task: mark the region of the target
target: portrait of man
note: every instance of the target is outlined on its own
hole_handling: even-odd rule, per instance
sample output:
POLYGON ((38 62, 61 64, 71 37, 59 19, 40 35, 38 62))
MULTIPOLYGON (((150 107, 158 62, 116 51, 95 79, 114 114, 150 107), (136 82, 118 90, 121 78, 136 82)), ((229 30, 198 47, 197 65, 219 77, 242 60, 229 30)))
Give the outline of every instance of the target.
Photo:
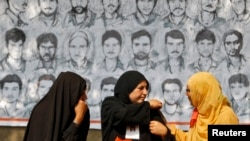
POLYGON ((6 28, 8 29, 14 27, 23 27, 28 26, 28 22, 26 18, 23 14, 27 9, 28 4, 28 0, 6 0, 8 6, 5 10, 5 12, 1 15, 0 16, 0 23, 6 30, 6 28))
POLYGON ((71 10, 67 12, 65 17, 63 21, 63 27, 65 28, 69 28, 71 27, 79 29, 88 28, 94 25, 95 20, 96 16, 96 14, 90 10, 88 6, 89 6, 89 0, 80 0, 82 1, 76 0, 70 0, 71 8, 71 10))
POLYGON ((101 92, 101 103, 106 97, 110 96, 113 96, 114 94, 114 88, 117 81, 117 78, 110 76, 111 77, 106 77, 102 79, 100 88, 101 92))
POLYGON ((33 72, 30 79, 34 80, 37 76, 40 76, 40 74, 56 74, 56 69, 57 71, 58 64, 61 64, 61 60, 56 57, 56 53, 58 44, 58 42, 57 38, 55 34, 51 32, 47 32, 39 35, 36 39, 38 55, 38 58, 33 60, 29 61, 26 67, 30 72, 33 72))
POLYGON ((60 68, 59 71, 63 70, 66 71, 73 71, 84 77, 92 73, 92 69, 93 63, 89 58, 88 55, 91 54, 90 44, 90 40, 88 34, 85 32, 81 30, 76 30, 78 31, 73 31, 70 35, 66 46, 67 50, 64 58, 66 58, 66 60, 62 63, 60 68))
POLYGON ((229 90, 230 92, 229 97, 232 104, 232 106, 238 117, 241 123, 243 123, 247 121, 250 117, 250 108, 249 110, 250 102, 249 84, 249 80, 246 74, 238 73, 230 76, 230 77, 228 80, 229 90))
POLYGON ((135 0, 136 7, 136 11, 130 15, 127 16, 126 19, 128 23, 127 24, 136 28, 137 27, 141 27, 156 26, 160 21, 161 20, 160 15, 154 12, 154 9, 156 5, 158 0, 135 0))
POLYGON ((1 93, 2 95, 0 102, 0 117, 6 117, 10 118, 17 117, 23 117, 23 113, 21 112, 24 108, 23 102, 19 101, 20 94, 21 96, 23 84, 21 79, 18 75, 14 74, 6 74, 8 75, 4 76, 0 82, 1 93))
MULTIPOLYGON (((169 122, 188 121, 186 120, 190 117, 193 110, 192 106, 190 104, 186 98, 183 94, 182 90, 183 86, 182 81, 177 78, 168 78, 164 80, 163 80, 161 84, 162 95, 160 97, 164 98, 163 99, 163 106, 161 110, 168 121, 169 122)), ((188 129, 184 126, 183 126, 177 124, 175 125, 181 128, 186 129, 188 129)))
POLYGON ((182 29, 189 33, 190 34, 194 32, 193 25, 194 27, 194 19, 193 19, 189 16, 188 16, 186 11, 188 3, 188 0, 166 0, 167 3, 169 7, 170 12, 167 16, 163 18, 163 24, 164 28, 177 29, 182 29))
POLYGON ((230 0, 233 13, 231 17, 232 18, 229 18, 227 22, 230 24, 231 28, 233 28, 239 30, 241 31, 239 32, 242 32, 246 30, 249 30, 250 24, 250 13, 248 9, 247 8, 247 0, 230 0))
POLYGON ((167 51, 167 58, 164 59, 159 61, 157 64, 157 69, 163 71, 165 71, 172 74, 180 74, 184 72, 185 70, 185 61, 183 55, 183 53, 186 45, 185 41, 186 42, 184 34, 179 30, 177 29, 175 29, 165 33, 165 48, 167 51))
POLYGON ((37 103, 46 95, 50 88, 53 84, 55 80, 56 79, 54 75, 50 74, 42 74, 34 83, 35 86, 29 90, 25 97, 25 100, 24 105, 25 103, 24 117, 29 118, 30 114, 31 114, 32 110, 37 103))
POLYGON ((196 31, 198 31, 205 28, 211 28, 219 31, 222 32, 227 28, 226 19, 218 16, 218 12, 219 6, 221 2, 221 0, 198 0, 199 5, 198 5, 200 8, 201 9, 199 13, 195 19, 195 26, 196 31))
POLYGON ((90 112, 91 118, 91 120, 100 120, 100 111, 102 102, 105 98, 109 96, 113 96, 114 94, 114 88, 117 81, 117 78, 116 78, 112 76, 105 76, 98 80, 99 81, 101 81, 97 83, 101 85, 96 86, 98 87, 99 95, 99 97, 95 97, 95 95, 93 95, 93 92, 88 98, 88 103, 91 113, 90 112))
POLYGON ((249 62, 246 56, 241 52, 243 47, 243 37, 242 33, 237 30, 231 29, 230 29, 223 34, 223 43, 226 54, 226 59, 224 59, 221 65, 221 69, 225 68, 223 70, 230 74, 237 72, 246 71, 248 71, 249 67, 248 62, 249 62))
POLYGON ((125 18, 119 11, 121 4, 121 0, 101 0, 103 7, 104 10, 100 17, 99 17, 96 21, 98 25, 102 25, 108 29, 110 28, 117 27, 121 26, 122 25, 125 18))
POLYGON ((129 61, 127 70, 137 70, 141 72, 144 72, 154 70, 156 66, 156 64, 154 61, 150 60, 150 53, 152 49, 152 39, 151 35, 148 31, 144 30, 141 30, 134 32, 131 37, 132 49, 134 57, 129 61))
POLYGON ((119 59, 122 47, 122 37, 120 33, 116 30, 107 30, 102 36, 102 41, 101 39, 102 45, 102 50, 104 55, 104 59, 99 63, 98 62, 96 70, 99 73, 101 69, 103 72, 104 73, 121 74, 124 70, 124 66, 123 62, 119 59))
POLYGON ((26 62, 26 61, 23 57, 24 44, 26 40, 26 36, 24 32, 21 29, 17 28, 13 28, 6 31, 5 36, 6 48, 8 52, 6 56, 0 61, 0 70, 2 71, 6 71, 13 72, 21 74, 25 72, 26 62))
POLYGON ((182 113, 182 111, 180 103, 182 87, 182 84, 180 80, 178 79, 165 79, 162 83, 162 89, 164 101, 164 105, 162 109, 163 113, 168 121, 176 121, 180 120, 180 116, 182 113))
POLYGON ((37 92, 39 99, 41 99, 46 95, 53 83, 54 83, 55 79, 54 75, 50 74, 43 74, 45 75, 41 75, 38 79, 37 86, 37 92))
POLYGON ((215 49, 216 38, 215 33, 208 29, 204 29, 200 31, 199 31, 196 36, 195 38, 195 42, 197 49, 199 58, 187 66, 189 67, 187 68, 193 73, 201 71, 214 72, 216 72, 221 62, 220 61, 216 61, 213 57, 214 47, 215 49))
POLYGON ((58 0, 38 0, 38 4, 40 8, 40 10, 37 16, 33 17, 31 20, 34 26, 37 27, 41 28, 42 27, 52 27, 52 28, 56 27, 61 26, 62 22, 62 16, 59 12, 58 9, 58 0))

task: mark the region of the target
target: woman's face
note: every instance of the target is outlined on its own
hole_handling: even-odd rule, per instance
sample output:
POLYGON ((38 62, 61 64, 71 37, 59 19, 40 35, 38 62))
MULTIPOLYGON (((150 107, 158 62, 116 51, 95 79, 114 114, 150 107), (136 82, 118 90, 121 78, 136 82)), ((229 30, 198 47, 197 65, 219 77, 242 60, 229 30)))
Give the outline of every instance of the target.
POLYGON ((191 91, 191 90, 188 85, 186 88, 186 95, 188 98, 191 105, 194 106, 193 101, 192 103, 191 93, 194 91, 191 91))
POLYGON ((136 88, 129 94, 130 101, 133 103, 140 103, 144 102, 144 101, 148 94, 148 90, 147 87, 148 89, 147 83, 146 81, 142 81, 142 82, 138 84, 136 88))

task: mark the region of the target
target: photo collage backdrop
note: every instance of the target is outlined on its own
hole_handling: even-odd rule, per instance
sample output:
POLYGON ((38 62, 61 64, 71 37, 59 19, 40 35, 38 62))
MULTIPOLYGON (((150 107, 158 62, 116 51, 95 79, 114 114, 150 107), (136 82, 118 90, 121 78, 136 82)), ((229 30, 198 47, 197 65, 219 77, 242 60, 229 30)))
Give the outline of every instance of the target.
POLYGON ((185 130, 189 128, 189 122, 193 108, 186 97, 186 82, 190 76, 196 72, 205 71, 213 73, 221 84, 222 92, 228 97, 235 112, 238 116, 241 124, 250 124, 250 101, 249 86, 250 70, 249 55, 250 50, 248 46, 250 39, 250 9, 249 0, 81 0, 0 0, 0 40, 1 45, 0 60, 0 126, 26 126, 29 117, 33 107, 44 97, 60 72, 71 71, 80 75, 88 81, 88 101, 91 117, 91 129, 101 129, 100 107, 103 99, 114 94, 114 85, 121 74, 128 70, 138 70, 146 76, 150 83, 150 90, 147 99, 156 98, 164 102, 161 110, 169 123, 173 123, 185 130))

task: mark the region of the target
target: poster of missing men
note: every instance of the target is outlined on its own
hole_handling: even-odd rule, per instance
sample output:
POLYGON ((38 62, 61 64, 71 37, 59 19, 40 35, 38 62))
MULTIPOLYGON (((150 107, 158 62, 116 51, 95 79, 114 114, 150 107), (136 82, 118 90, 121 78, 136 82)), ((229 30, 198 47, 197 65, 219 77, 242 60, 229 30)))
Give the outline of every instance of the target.
POLYGON ((250 55, 250 0, 81 0, 0 0, 0 49, 0 126, 26 126, 28 119, 33 108, 46 94, 60 72, 69 71, 75 72, 87 80, 88 86, 88 105, 90 110, 91 120, 90 129, 101 129, 100 107, 105 97, 114 95, 114 85, 121 74, 128 70, 137 70, 144 74, 150 83, 150 89, 147 99, 157 98, 163 102, 161 110, 169 123, 175 124, 184 130, 188 128, 191 115, 193 108, 186 96, 186 82, 191 75, 197 72, 204 71, 211 72, 220 82, 223 94, 227 96, 241 124, 250 124, 250 91, 249 87, 250 71, 250 64, 249 59, 250 55))

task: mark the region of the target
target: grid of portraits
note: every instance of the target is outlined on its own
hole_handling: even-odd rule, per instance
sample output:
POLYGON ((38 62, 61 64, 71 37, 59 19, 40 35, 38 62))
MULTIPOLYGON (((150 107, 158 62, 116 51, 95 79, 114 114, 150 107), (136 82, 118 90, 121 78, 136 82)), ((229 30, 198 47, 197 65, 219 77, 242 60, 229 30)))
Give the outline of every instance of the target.
POLYGON ((114 87, 119 76, 127 70, 138 70, 146 76, 150 83, 150 89, 147 99, 154 98, 160 99, 163 103, 162 111, 168 122, 174 123, 183 129, 188 129, 190 117, 193 109, 186 96, 186 84, 189 77, 196 72, 205 71, 213 73, 220 82, 222 91, 228 98, 241 123, 250 124, 250 104, 249 83, 250 71, 249 54, 250 50, 248 46, 250 37, 250 0, 244 0, 59 0, 1 0, 0 5, 0 41, 1 45, 0 62, 0 125, 16 126, 21 125, 25 126, 33 108, 45 95, 60 72, 67 71, 74 71, 88 81, 88 101, 91 117, 91 128, 100 129, 100 109, 102 101, 105 97, 114 95, 114 87))

